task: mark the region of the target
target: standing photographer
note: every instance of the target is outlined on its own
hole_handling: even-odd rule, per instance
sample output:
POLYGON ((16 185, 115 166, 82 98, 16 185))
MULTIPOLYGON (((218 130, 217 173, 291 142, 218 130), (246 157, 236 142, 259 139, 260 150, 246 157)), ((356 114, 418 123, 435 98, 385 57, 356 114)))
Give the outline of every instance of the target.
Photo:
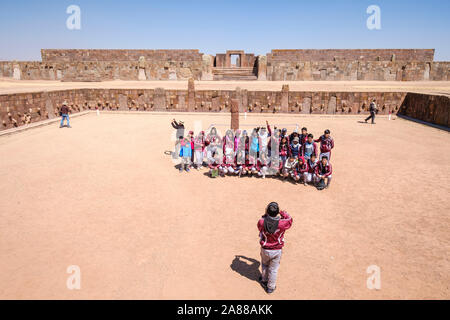
POLYGON ((267 206, 265 215, 259 220, 257 226, 260 233, 262 275, 260 278, 261 283, 266 287, 267 294, 274 292, 276 285, 277 274, 280 263, 282 253, 282 249, 284 245, 284 233, 292 226, 293 220, 286 211, 279 211, 279 207, 276 202, 272 202, 267 206))
POLYGON ((176 128, 176 137, 175 150, 172 154, 173 159, 178 159, 181 146, 180 144, 182 140, 183 142, 185 129, 184 124, 184 122, 183 121, 179 121, 177 122, 174 118, 171 123, 172 126, 175 130, 176 128))

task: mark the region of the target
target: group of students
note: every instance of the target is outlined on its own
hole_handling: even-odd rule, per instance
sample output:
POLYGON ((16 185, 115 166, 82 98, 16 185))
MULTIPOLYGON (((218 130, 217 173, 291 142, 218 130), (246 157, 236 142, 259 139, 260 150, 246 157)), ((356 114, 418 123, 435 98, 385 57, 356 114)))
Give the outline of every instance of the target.
POLYGON ((178 140, 176 144, 176 153, 181 159, 180 172, 187 171, 194 167, 198 170, 203 169, 206 161, 210 176, 214 177, 230 175, 246 176, 258 176, 264 178, 268 175, 280 177, 284 179, 291 179, 295 182, 314 185, 320 189, 328 188, 332 178, 331 152, 334 147, 334 141, 330 134, 330 130, 326 130, 317 140, 305 127, 298 133, 298 128, 288 135, 287 129, 272 129, 267 121, 265 127, 254 128, 249 136, 247 130, 227 130, 224 138, 219 135, 216 128, 212 127, 207 135, 203 130, 195 136, 193 131, 189 131, 188 135, 184 136, 184 123, 173 121, 172 126, 177 129, 178 140), (316 143, 320 143, 319 150, 316 143))

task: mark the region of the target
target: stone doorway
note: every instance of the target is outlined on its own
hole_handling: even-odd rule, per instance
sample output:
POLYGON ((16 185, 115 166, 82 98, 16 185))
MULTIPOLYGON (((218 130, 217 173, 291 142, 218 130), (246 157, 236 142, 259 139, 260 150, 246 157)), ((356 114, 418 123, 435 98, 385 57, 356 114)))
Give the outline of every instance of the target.
POLYGON ((240 64, 241 59, 240 54, 230 54, 230 67, 241 67, 241 62, 240 64))

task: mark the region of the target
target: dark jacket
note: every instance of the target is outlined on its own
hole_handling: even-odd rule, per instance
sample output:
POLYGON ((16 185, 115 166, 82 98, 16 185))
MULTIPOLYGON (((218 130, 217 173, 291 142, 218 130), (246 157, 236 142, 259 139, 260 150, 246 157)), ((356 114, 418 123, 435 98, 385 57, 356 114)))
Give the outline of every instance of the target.
POLYGON ((176 129, 177 129, 176 136, 177 139, 181 138, 179 137, 184 137, 184 133, 185 129, 184 125, 182 123, 178 123, 175 121, 174 120, 171 124, 175 130, 176 129))
POLYGON ((63 114, 69 114, 69 108, 67 106, 63 105, 60 109, 60 113, 63 114))

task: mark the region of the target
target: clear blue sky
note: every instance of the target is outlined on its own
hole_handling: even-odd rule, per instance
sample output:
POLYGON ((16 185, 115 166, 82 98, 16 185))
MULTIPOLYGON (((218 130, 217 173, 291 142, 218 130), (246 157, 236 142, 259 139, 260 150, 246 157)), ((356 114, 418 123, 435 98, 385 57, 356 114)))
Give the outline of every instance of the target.
POLYGON ((49 48, 193 49, 212 54, 221 53, 229 49, 242 49, 249 53, 266 54, 272 49, 343 48, 436 48, 435 60, 450 60, 450 0, 417 1, 413 0, 308 0, 272 0, 268 1, 236 0, 146 0, 107 1, 103 0, 0 0, 0 60, 40 60, 40 48, 49 48), (81 30, 71 31, 66 28, 67 13, 66 9, 71 3, 81 7, 81 30), (374 4, 381 8, 381 30, 367 30, 367 7, 374 4))

